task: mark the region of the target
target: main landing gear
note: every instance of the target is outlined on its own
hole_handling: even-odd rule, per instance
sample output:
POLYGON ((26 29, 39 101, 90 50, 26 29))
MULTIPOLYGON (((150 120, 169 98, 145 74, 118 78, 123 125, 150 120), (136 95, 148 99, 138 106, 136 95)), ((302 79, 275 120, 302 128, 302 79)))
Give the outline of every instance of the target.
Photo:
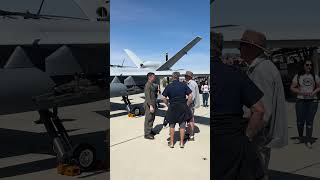
POLYGON ((53 112, 49 111, 48 109, 40 110, 39 109, 40 119, 43 122, 53 144, 53 150, 57 156, 57 160, 59 164, 66 164, 70 165, 79 166, 82 171, 90 170, 94 167, 96 160, 96 150, 91 145, 87 144, 79 144, 74 146, 71 142, 70 138, 58 116, 57 108, 53 108, 53 112))
POLYGON ((136 106, 132 106, 130 101, 128 97, 129 96, 122 96, 124 102, 126 106, 126 111, 127 109, 128 115, 129 117, 133 117, 143 115, 143 112, 142 107, 136 106))

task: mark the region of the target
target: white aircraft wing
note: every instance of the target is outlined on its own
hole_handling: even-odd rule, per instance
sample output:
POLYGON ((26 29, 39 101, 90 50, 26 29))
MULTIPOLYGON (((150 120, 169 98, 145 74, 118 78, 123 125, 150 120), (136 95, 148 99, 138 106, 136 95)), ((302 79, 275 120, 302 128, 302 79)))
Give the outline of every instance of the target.
POLYGON ((136 66, 137 68, 141 68, 143 64, 143 62, 135 53, 128 49, 124 49, 125 52, 132 61, 136 66))
POLYGON ((198 36, 196 37, 183 48, 177 53, 162 65, 157 69, 157 71, 161 71, 168 70, 189 51, 193 47, 202 39, 202 38, 198 36))

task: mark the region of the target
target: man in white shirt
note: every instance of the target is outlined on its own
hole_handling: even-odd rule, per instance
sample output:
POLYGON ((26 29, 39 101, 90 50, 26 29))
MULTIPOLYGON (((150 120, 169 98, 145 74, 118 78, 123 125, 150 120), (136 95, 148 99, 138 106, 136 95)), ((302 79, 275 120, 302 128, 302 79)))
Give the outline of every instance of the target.
POLYGON ((261 101, 265 108, 264 119, 264 126, 253 140, 254 144, 257 146, 261 159, 261 164, 263 167, 265 175, 264 180, 268 180, 268 168, 271 152, 271 148, 280 148, 286 146, 288 143, 288 125, 286 113, 284 90, 280 73, 272 61, 267 59, 264 53, 269 51, 266 48, 266 37, 262 33, 250 30, 246 30, 243 35, 240 42, 240 47, 241 57, 249 66, 247 73, 249 77, 263 93, 264 95, 261 101))
POLYGON ((190 71, 186 71, 185 75, 185 79, 189 88, 192 90, 192 100, 193 100, 190 106, 190 110, 192 111, 192 118, 189 123, 188 128, 189 126, 189 132, 190 134, 189 141, 194 141, 194 125, 195 127, 194 114, 195 108, 198 108, 200 106, 199 91, 198 84, 192 79, 193 77, 193 73, 190 71))

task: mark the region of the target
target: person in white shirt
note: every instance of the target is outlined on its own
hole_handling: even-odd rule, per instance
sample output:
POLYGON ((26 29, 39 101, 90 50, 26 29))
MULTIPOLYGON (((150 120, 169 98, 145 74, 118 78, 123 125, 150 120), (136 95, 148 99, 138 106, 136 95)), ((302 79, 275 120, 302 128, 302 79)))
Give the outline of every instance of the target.
POLYGON ((264 94, 261 100, 264 107, 264 111, 263 124, 256 136, 252 140, 253 144, 256 146, 260 161, 260 164, 264 173, 264 177, 260 180, 269 180, 268 169, 269 162, 271 155, 271 149, 277 148, 282 148, 288 144, 288 124, 286 110, 284 88, 280 72, 272 62, 267 55, 270 51, 266 48, 267 40, 265 34, 252 30, 246 30, 243 34, 240 43, 240 51, 241 57, 249 66, 247 70, 248 76, 263 93, 264 94))
POLYGON ((291 91, 297 94, 296 108, 297 126, 299 136, 297 140, 296 138, 296 143, 303 143, 303 138, 304 126, 306 123, 306 139, 305 143, 308 148, 312 148, 312 139, 313 123, 318 107, 318 98, 317 94, 319 93, 320 89, 320 80, 318 75, 313 72, 313 64, 311 60, 305 60, 303 70, 294 76, 291 86, 291 91))
POLYGON ((207 81, 205 81, 205 84, 201 86, 201 88, 203 99, 203 105, 204 107, 208 107, 208 102, 209 96, 210 86, 209 86, 207 81))
POLYGON ((189 107, 192 113, 192 118, 189 123, 188 125, 189 129, 190 136, 189 137, 189 141, 194 141, 194 128, 195 124, 194 115, 195 108, 198 108, 200 105, 199 95, 199 91, 198 84, 192 79, 193 77, 193 73, 190 71, 186 71, 185 75, 185 79, 189 88, 192 90, 192 102, 189 107))

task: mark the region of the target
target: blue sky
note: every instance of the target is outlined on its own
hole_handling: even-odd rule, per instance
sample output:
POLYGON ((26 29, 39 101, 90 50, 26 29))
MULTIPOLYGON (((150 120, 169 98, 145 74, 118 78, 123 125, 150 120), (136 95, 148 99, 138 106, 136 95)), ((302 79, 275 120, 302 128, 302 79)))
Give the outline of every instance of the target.
POLYGON ((196 36, 201 36, 203 39, 190 50, 188 54, 181 59, 178 63, 173 66, 173 69, 189 69, 200 70, 205 68, 209 70, 210 58, 210 38, 209 34, 210 30, 210 11, 209 0, 200 0, 196 1, 192 0, 163 0, 159 1, 143 0, 115 0, 110 3, 111 18, 110 27, 111 64, 121 64, 125 58, 125 65, 134 66, 122 49, 126 48, 133 51, 139 57, 143 60, 161 61, 165 62, 165 53, 168 52, 170 58, 196 36))

